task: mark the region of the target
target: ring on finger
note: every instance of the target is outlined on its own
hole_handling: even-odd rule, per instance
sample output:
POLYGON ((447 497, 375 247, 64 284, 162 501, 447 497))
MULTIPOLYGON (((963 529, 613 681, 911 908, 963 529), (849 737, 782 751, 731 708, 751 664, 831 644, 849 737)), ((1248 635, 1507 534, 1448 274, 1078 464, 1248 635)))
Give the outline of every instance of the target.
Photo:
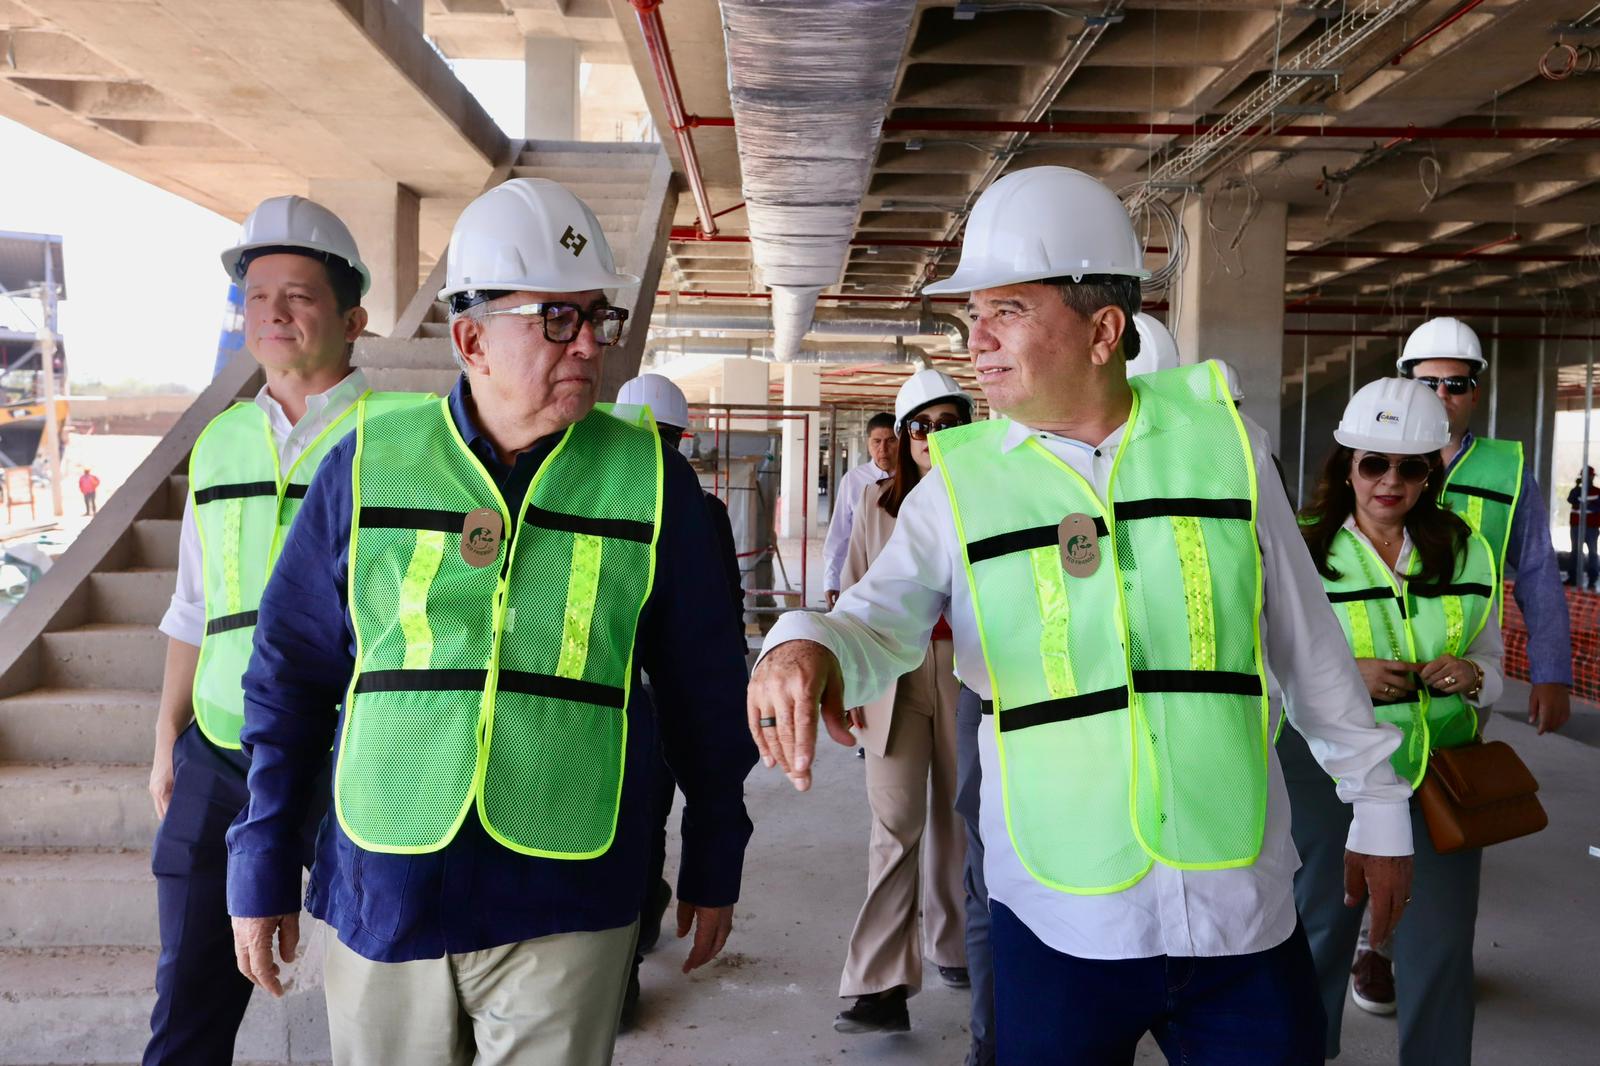
POLYGON ((758 720, 758 724, 760 728, 775 728, 777 721, 775 717, 763 717, 758 720))
POLYGON ((1443 680, 1443 684, 1448 687, 1454 685, 1457 679, 1453 676, 1446 676, 1443 680))

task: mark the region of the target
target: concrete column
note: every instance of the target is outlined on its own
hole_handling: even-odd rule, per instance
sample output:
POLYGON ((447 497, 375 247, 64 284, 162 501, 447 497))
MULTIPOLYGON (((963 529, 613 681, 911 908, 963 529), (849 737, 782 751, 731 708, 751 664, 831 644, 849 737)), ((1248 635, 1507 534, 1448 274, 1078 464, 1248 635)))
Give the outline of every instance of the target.
POLYGON ((1180 281, 1178 324, 1173 331, 1185 363, 1219 356, 1234 365, 1244 384, 1243 412, 1267 431, 1275 451, 1280 445, 1280 416, 1283 352, 1286 203, 1264 200, 1243 233, 1237 248, 1227 247, 1234 235, 1224 221, 1224 231, 1215 235, 1206 223, 1206 203, 1198 200, 1190 205, 1182 221, 1189 244, 1189 257, 1180 281))
POLYGON ((525 38, 525 125, 527 138, 538 140, 578 140, 580 105, 580 51, 578 41, 567 38, 530 38, 525 38))
MULTIPOLYGON (((769 363, 749 358, 730 358, 722 360, 722 380, 720 389, 714 390, 720 398, 716 402, 727 404, 743 404, 763 406, 769 404, 769 363)), ((762 420, 741 419, 734 422, 732 428, 741 431, 761 432, 770 430, 770 426, 762 420)))
MULTIPOLYGON (((782 422, 782 472, 779 535, 783 537, 799 537, 804 526, 804 516, 810 514, 814 533, 819 517, 819 449, 820 435, 819 416, 811 413, 804 421, 790 420, 782 422)), ((820 369, 815 364, 784 365, 783 405, 788 406, 817 406, 820 402, 820 369)))
POLYGON ((369 331, 381 335, 390 335, 401 313, 418 290, 420 269, 419 252, 419 197, 406 187, 390 182, 312 180, 308 195, 337 214, 347 225, 372 276, 372 286, 362 302, 369 315, 369 331))

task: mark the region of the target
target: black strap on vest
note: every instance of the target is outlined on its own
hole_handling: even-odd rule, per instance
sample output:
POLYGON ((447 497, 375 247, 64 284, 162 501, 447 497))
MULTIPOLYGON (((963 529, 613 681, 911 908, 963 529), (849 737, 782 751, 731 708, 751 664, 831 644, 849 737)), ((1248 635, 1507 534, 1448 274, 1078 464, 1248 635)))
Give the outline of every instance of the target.
POLYGON ((1330 603, 1340 603, 1392 599, 1399 599, 1393 587, 1385 586, 1379 586, 1362 589, 1328 592, 1326 597, 1330 603))
POLYGON ((1437 598, 1447 596, 1479 596, 1490 599, 1494 593, 1490 585, 1479 583, 1453 583, 1441 585, 1409 585, 1408 590, 1413 596, 1421 598, 1437 598))
MULTIPOLYGON (((1128 688, 1118 687, 1006 709, 1000 719, 1000 728, 1003 732, 1080 718, 1127 708, 1128 688)), ((1143 693, 1169 692, 1202 693, 1258 697, 1263 693, 1258 675, 1216 671, 1174 670, 1138 670, 1133 673, 1134 688, 1143 693)), ((994 714, 993 701, 982 701, 982 714, 994 714)))
POLYGON ((421 530, 461 534, 468 512, 420 508, 371 507, 361 506, 359 528, 377 528, 421 530))
POLYGON ((1478 497, 1509 506, 1515 502, 1512 495, 1495 490, 1473 485, 1452 483, 1446 486, 1445 492, 1478 497))
POLYGON ((258 619, 258 611, 252 610, 223 616, 209 620, 205 627, 205 635, 212 636, 232 630, 256 626, 258 619))
POLYGON ((194 495, 195 506, 199 506, 216 501, 239 498, 277 495, 277 484, 271 481, 218 484, 196 491, 194 495))
MULTIPOLYGON (((398 669, 363 672, 357 680, 354 693, 464 691, 482 691, 487 681, 487 671, 480 669, 398 669)), ((557 700, 621 709, 625 706, 625 694, 623 688, 542 674, 502 669, 498 676, 498 690, 557 700)))
POLYGON ((651 523, 622 519, 593 518, 552 511, 530 505, 524 517, 526 523, 536 527, 575 534, 605 537, 649 544, 653 540, 654 528, 651 523))
MULTIPOLYGON (((1114 502, 1113 509, 1118 522, 1165 517, 1187 517, 1249 520, 1252 513, 1250 500, 1238 498, 1214 499, 1188 498, 1152 498, 1141 500, 1114 502)), ((1058 544, 1058 527, 1054 525, 1033 527, 983 538, 969 543, 966 547, 969 564, 1010 554, 1058 544)), ((1108 528, 1103 518, 1096 516, 1094 520, 1097 536, 1108 536, 1108 528)))

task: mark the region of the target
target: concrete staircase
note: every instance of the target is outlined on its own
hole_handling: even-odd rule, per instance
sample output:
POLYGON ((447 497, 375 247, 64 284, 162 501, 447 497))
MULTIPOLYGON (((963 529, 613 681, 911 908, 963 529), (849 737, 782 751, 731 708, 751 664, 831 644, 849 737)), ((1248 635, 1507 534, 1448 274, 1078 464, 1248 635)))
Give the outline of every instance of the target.
MULTIPOLYGON (((0 1065, 137 1062, 147 1038, 159 937, 148 851, 157 825, 146 788, 167 639, 156 628, 173 591, 188 453, 204 425, 237 398, 253 395, 262 379, 243 352, 196 402, 21 605, 0 624, 0 1065)), ((540 144, 516 146, 489 184, 514 175, 554 177, 578 191, 594 208, 617 254, 619 268, 645 276, 639 292, 615 294, 634 311, 627 342, 607 352, 603 397, 637 370, 677 195, 669 162, 657 145, 540 144)), ((280 1002, 257 994, 239 1036, 235 1060, 244 1063, 315 1063, 329 1060, 317 933, 294 970, 295 989, 280 1002)), ((443 255, 390 337, 359 340, 355 357, 378 388, 447 391, 455 379, 446 323, 433 297, 444 281, 443 255)))

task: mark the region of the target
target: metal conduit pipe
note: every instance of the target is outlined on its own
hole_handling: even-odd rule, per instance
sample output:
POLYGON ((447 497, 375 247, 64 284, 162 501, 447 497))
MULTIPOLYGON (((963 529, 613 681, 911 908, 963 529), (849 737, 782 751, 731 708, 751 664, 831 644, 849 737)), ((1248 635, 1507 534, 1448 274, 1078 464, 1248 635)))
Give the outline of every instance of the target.
POLYGON ((669 123, 676 137, 698 216, 701 232, 713 237, 718 231, 709 201, 692 135, 689 117, 685 113, 680 89, 659 9, 660 0, 630 0, 635 9, 643 40, 658 81, 669 123))
POLYGON ((769 340, 731 337, 685 336, 653 339, 645 346, 646 365, 656 366, 673 359, 688 356, 727 358, 751 358, 787 364, 836 364, 843 365, 916 364, 924 368, 931 365, 928 353, 918 346, 892 342, 805 342, 787 358, 779 359, 769 340))
MULTIPOLYGON (((956 315, 931 311, 919 306, 900 310, 879 311, 866 309, 820 308, 812 312, 811 332, 828 335, 943 336, 951 352, 963 353, 967 351, 968 326, 956 315)), ((651 326, 658 329, 775 333, 774 314, 762 307, 744 306, 690 306, 664 307, 658 303, 652 315, 651 326)))

